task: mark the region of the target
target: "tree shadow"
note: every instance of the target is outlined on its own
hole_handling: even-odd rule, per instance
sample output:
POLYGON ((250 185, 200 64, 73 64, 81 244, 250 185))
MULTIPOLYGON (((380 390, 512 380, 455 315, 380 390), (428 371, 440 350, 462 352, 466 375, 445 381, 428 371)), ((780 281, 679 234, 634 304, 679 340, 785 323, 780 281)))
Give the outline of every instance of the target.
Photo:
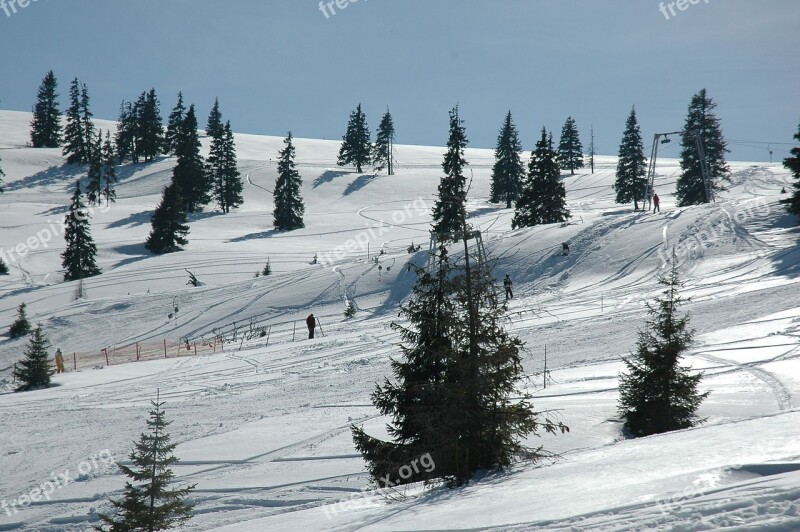
POLYGON ((128 226, 138 226, 147 224, 151 221, 152 211, 141 211, 143 212, 134 213, 125 218, 120 219, 110 223, 105 227, 110 228, 118 228, 128 226))
POLYGON ((121 255, 126 255, 130 258, 123 259, 112 266, 109 271, 116 269, 129 264, 141 261, 153 256, 153 254, 145 248, 144 242, 136 244, 129 244, 113 247, 111 250, 121 255))
POLYGON ((80 179, 86 175, 87 167, 75 165, 64 165, 62 166, 52 166, 25 178, 7 183, 5 187, 7 191, 14 191, 29 188, 49 186, 60 184, 66 185, 72 183, 76 180, 80 179))
POLYGON ((378 178, 377 174, 363 174, 358 177, 352 182, 348 185, 343 193, 343 196, 347 196, 363 188, 373 181, 378 178))
POLYGON ((327 170, 314 180, 312 184, 313 188, 317 188, 323 184, 331 182, 336 178, 344 176, 349 174, 350 172, 345 171, 327 170))
POLYGON ((282 233, 276 229, 271 229, 271 230, 245 235, 232 239, 228 241, 229 243, 242 242, 261 239, 269 238, 273 236, 282 233))

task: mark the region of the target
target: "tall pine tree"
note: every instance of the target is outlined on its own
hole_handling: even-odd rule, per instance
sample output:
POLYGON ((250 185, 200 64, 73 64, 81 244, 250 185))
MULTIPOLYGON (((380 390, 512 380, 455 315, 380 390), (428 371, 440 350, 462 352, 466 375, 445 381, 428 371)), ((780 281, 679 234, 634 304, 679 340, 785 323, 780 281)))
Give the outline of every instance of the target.
POLYGON ((616 179, 613 187, 616 192, 616 203, 623 204, 633 202, 635 210, 638 210, 638 201, 645 200, 647 165, 641 133, 634 106, 626 122, 625 130, 619 149, 619 156, 616 174, 616 179))
POLYGON ((178 100, 175 106, 172 110, 168 118, 168 124, 164 139, 164 146, 163 150, 164 154, 171 154, 175 152, 177 138, 185 116, 186 110, 183 100, 182 92, 178 92, 178 100))
POLYGON ((25 353, 25 358, 18 362, 15 366, 14 373, 14 377, 22 383, 18 390, 28 390, 43 387, 49 387, 53 371, 50 365, 50 357, 48 353, 50 343, 42 329, 42 325, 40 323, 30 336, 25 353))
POLYGON ((31 143, 34 148, 55 148, 60 146, 62 129, 61 122, 61 114, 59 107, 57 87, 57 79, 51 69, 44 78, 38 90, 36 102, 33 109, 33 118, 31 124, 31 143))
POLYGON ((121 164, 129 160, 135 163, 138 163, 138 152, 136 142, 137 137, 136 132, 138 121, 138 108, 131 103, 123 100, 120 110, 115 137, 116 152, 121 164))
POLYGON ((66 243, 66 248, 62 255, 62 265, 65 271, 64 280, 69 281, 82 279, 100 274, 95 260, 97 249, 90 233, 89 218, 89 213, 83 202, 80 186, 80 181, 78 181, 71 202, 69 214, 65 218, 64 236, 66 243))
POLYGON ((91 144, 88 174, 88 180, 86 190, 87 200, 92 205, 99 203, 102 190, 103 158, 102 160, 102 131, 100 130, 95 138, 93 138, 91 144))
POLYGON ((522 180, 525 174, 524 166, 521 159, 522 147, 517 130, 513 122, 511 111, 509 111, 500 132, 495 153, 495 163, 493 167, 491 187, 491 196, 490 201, 494 203, 506 201, 506 208, 511 208, 513 202, 517 200, 522 188, 522 180))
POLYGON ((449 136, 447 144, 447 149, 442 166, 445 174, 440 181, 438 188, 438 194, 433 207, 433 230, 441 242, 449 240, 456 241, 460 240, 462 227, 461 220, 465 217, 466 209, 466 178, 464 174, 465 168, 468 164, 465 158, 465 151, 468 141, 465 128, 459 114, 459 107, 455 106, 450 112, 449 127, 449 136))
POLYGON ((224 126, 221 112, 219 108, 219 102, 217 97, 207 120, 206 132, 210 138, 221 138, 224 134, 224 126))
POLYGON ((142 93, 137 104, 139 110, 136 131, 136 147, 137 155, 143 158, 145 163, 151 161, 162 151, 164 143, 164 136, 162 120, 160 113, 160 104, 157 97, 155 89, 151 89, 148 93, 142 93))
MULTIPOLYGON (((786 203, 787 209, 790 213, 800 216, 800 145, 791 149, 791 156, 786 158, 783 163, 786 168, 791 171, 795 180, 794 187, 795 191, 790 199, 783 201, 786 203)), ((794 138, 800 142, 800 124, 794 138)))
POLYGON ((66 125, 64 131, 64 143, 63 154, 66 158, 67 164, 83 164, 88 162, 88 142, 85 136, 85 131, 82 117, 81 96, 81 86, 79 81, 76 77, 71 83, 70 88, 70 104, 66 114, 66 125))
POLYGON ((231 208, 235 208, 243 203, 242 191, 243 185, 237 165, 236 151, 233 133, 229 121, 223 128, 223 133, 218 137, 214 137, 211 144, 210 153, 206 163, 208 178, 213 184, 213 195, 223 213, 229 213, 231 208))
POLYGON ((711 198, 707 198, 696 140, 696 134, 700 135, 710 176, 709 188, 713 191, 723 190, 720 180, 730 181, 730 171, 725 158, 725 153, 729 151, 721 129, 720 122, 714 112, 717 104, 708 95, 705 88, 692 97, 682 136, 681 166, 682 173, 677 182, 676 199, 679 207, 711 202, 711 198))
POLYGON ((370 138, 370 132, 366 121, 366 117, 361 108, 360 102, 355 110, 351 113, 348 124, 338 156, 338 165, 343 166, 350 164, 354 164, 358 173, 362 173, 362 168, 370 163, 372 150, 370 138))
POLYGON ((186 215, 179 185, 173 182, 164 189, 162 199, 151 218, 151 231, 145 243, 145 248, 156 254, 161 254, 181 251, 188 241, 185 237, 189 232, 186 215))
POLYGON ((562 129, 558 152, 558 161, 561 167, 570 170, 571 175, 574 175, 576 169, 584 167, 583 156, 583 150, 575 120, 569 116, 562 129))
POLYGON ((185 213, 199 212, 210 200, 209 192, 210 186, 205 169, 203 159, 200 152, 201 146, 197 128, 197 122, 194 105, 191 105, 183 121, 176 140, 176 147, 177 163, 173 170, 173 182, 179 186, 185 213))
POLYGON ((387 167, 389 175, 393 175, 393 149, 395 137, 395 129, 390 111, 388 109, 383 116, 376 133, 376 140, 373 146, 371 159, 375 170, 380 171, 387 167))
POLYGON ((548 138, 546 131, 543 127, 540 139, 537 143, 530 160, 527 177, 523 185, 523 189, 519 199, 516 204, 516 209, 512 223, 512 228, 529 227, 542 224, 560 223, 569 219, 570 215, 566 205, 566 189, 560 178, 560 170, 557 158, 557 154, 553 148, 552 135, 548 138))
POLYGON ((116 171, 117 158, 115 153, 114 146, 111 141, 110 132, 106 132, 106 137, 102 147, 101 156, 102 186, 102 194, 105 198, 107 207, 111 202, 115 202, 116 195, 115 186, 117 182, 116 171))
POLYGON ((93 121, 92 122, 93 114, 90 108, 90 99, 87 85, 84 83, 81 88, 81 116, 83 131, 85 154, 83 163, 89 163, 91 159, 94 146, 93 141, 95 137, 95 127, 93 121))
POLYGON ((295 152, 292 135, 290 131, 284 142, 285 148, 279 152, 278 169, 278 176, 273 193, 274 199, 273 223, 275 228, 280 231, 288 231, 304 227, 303 215, 305 210, 300 190, 302 183, 300 175, 296 168, 294 160, 295 152))

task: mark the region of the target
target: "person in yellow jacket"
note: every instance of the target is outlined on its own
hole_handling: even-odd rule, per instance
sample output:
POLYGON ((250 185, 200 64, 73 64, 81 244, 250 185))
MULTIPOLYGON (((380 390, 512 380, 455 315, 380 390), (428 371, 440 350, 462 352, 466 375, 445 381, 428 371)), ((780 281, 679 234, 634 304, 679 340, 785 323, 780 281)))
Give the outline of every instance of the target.
POLYGON ((55 356, 56 373, 65 373, 64 363, 64 359, 61 350, 57 348, 55 356))

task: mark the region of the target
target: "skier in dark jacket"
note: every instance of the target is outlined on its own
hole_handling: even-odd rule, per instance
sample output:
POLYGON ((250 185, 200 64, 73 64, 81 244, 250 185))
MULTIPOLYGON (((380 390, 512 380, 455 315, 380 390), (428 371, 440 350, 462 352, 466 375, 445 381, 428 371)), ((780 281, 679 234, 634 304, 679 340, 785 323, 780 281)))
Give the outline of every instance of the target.
POLYGON ((513 287, 513 283, 508 274, 506 274, 506 275, 503 282, 504 288, 505 288, 506 300, 510 298, 513 299, 513 293, 512 289, 513 287))
POLYGON ((653 198, 653 213, 658 212, 660 212, 660 199, 658 195, 654 193, 653 198))
POLYGON ((309 339, 313 339, 314 337, 314 333, 316 325, 316 319, 312 313, 308 317, 306 321, 309 332, 309 339))

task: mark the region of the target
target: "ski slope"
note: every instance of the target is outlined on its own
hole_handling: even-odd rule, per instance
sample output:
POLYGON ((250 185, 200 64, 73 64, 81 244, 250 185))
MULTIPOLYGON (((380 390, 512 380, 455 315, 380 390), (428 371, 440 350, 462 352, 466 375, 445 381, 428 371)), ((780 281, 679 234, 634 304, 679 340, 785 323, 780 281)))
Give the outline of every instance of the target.
POLYGON ((270 337, 227 343, 224 352, 87 369, 53 376, 54 387, 30 393, 8 393, 11 365, 23 354, 24 340, 0 341, 0 468, 0 530, 88 530, 99 512, 110 511, 106 498, 120 495, 125 480, 103 456, 125 463, 157 390, 165 401, 179 463, 174 468, 179 482, 195 483, 195 513, 186 530, 800 530, 800 413, 797 395, 800 390, 800 231, 777 202, 791 176, 778 164, 731 163, 733 182, 714 205, 677 209, 672 195, 679 170, 676 159, 660 159, 656 184, 663 213, 644 214, 613 203, 614 157, 599 157, 596 172, 564 176, 572 224, 510 230, 512 211, 487 203, 493 152, 468 148, 472 180, 469 193, 470 222, 480 229, 498 280, 507 273, 515 280, 515 299, 510 302, 507 327, 526 343, 524 365, 536 409, 552 411, 571 429, 569 434, 530 439, 557 455, 550 461, 482 474, 462 489, 414 486, 387 492, 371 491, 363 462, 352 445, 349 426, 356 422, 375 435, 385 434, 385 422, 368 400, 376 382, 390 375, 390 358, 399 356, 398 335, 389 328, 414 281, 407 262, 424 263, 443 147, 397 146, 397 176, 359 174, 335 167, 338 142, 295 139, 306 207, 306 229, 281 234, 272 230, 272 197, 280 138, 236 135, 239 164, 245 183, 245 205, 224 217, 210 207, 190 219, 189 245, 184 252, 155 257, 143 249, 151 215, 171 174, 174 158, 121 168, 117 202, 92 214, 92 230, 103 275, 84 281, 87 298, 73 301, 76 284, 61 281, 62 237, 40 238, 64 212, 82 169, 63 166, 60 150, 26 149, 30 114, 0 111, 0 166, 5 172, 6 192, 0 196, 0 249, 7 250, 34 239, 22 258, 9 263, 11 275, 0 277, 0 324, 10 324, 21 301, 27 303, 30 320, 43 324, 53 345, 66 353, 99 351, 138 342, 199 341, 252 319, 270 328, 270 337), (623 440, 616 410, 618 375, 646 316, 644 304, 659 292, 654 278, 673 248, 680 259, 697 342, 686 362, 707 373, 701 388, 712 392, 699 411, 708 421, 698 428, 635 440, 623 440), (72 480, 31 505, 17 504, 39 486, 63 472, 72 480), (305 341, 302 321, 312 311, 321 321, 324 335, 305 341), (345 300, 357 305, 356 318, 344 320, 345 300), (273 276, 254 278, 269 257, 273 276), (187 287, 187 268, 204 284, 187 287), (562 241, 570 241, 571 255, 559 256, 562 241), (410 243, 423 246, 418 254, 407 253, 410 243), (542 374, 547 346, 547 387, 542 374))

